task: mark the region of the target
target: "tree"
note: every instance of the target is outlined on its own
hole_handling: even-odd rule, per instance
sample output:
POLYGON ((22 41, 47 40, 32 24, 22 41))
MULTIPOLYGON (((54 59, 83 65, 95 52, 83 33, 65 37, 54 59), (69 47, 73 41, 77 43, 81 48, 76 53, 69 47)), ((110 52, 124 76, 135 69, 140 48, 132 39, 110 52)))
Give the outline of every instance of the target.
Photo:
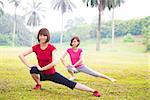
POLYGON ((144 39, 144 43, 146 46, 146 52, 150 51, 150 26, 146 27, 144 27, 142 31, 143 31, 144 39))
POLYGON ((112 0, 82 0, 85 4, 86 2, 86 6, 89 7, 89 5, 92 7, 97 7, 98 9, 99 14, 98 15, 98 23, 96 36, 97 40, 96 47, 96 51, 99 51, 100 49, 100 42, 101 28, 101 12, 104 11, 104 10, 107 6, 110 11, 113 7, 113 6, 109 4, 111 1, 112 0))
MULTIPOLYGON (((115 33, 114 35, 115 31, 114 21, 115 17, 114 19, 114 14, 115 10, 114 10, 118 5, 120 8, 121 3, 124 3, 124 0, 108 0, 109 2, 108 3, 109 7, 111 7, 112 7, 112 44, 113 46, 114 44, 115 33)), ((111 9, 111 8, 108 8, 110 9, 111 9)))
POLYGON ((66 30, 68 30, 72 28, 77 27, 83 24, 87 24, 87 23, 84 18, 80 17, 75 17, 77 18, 67 20, 67 22, 64 27, 65 27, 66 30))
POLYGON ((18 5, 19 7, 20 1, 21 0, 7 0, 10 2, 8 3, 13 3, 15 7, 14 14, 14 20, 13 33, 12 40, 13 40, 12 45, 14 48, 15 44, 15 39, 16 27, 16 23, 17 21, 16 16, 16 12, 18 5))
POLYGON ((144 37, 143 42, 146 46, 146 52, 150 51, 150 16, 146 16, 148 17, 143 18, 140 20, 142 25, 142 33, 144 37))
POLYGON ((61 29, 62 31, 60 39, 60 43, 62 46, 63 38, 63 30, 64 32, 63 28, 64 27, 63 24, 63 18, 64 14, 68 11, 72 11, 72 8, 75 8, 75 5, 69 0, 53 0, 52 2, 52 6, 54 10, 60 10, 61 11, 62 19, 61 27, 62 27, 61 29))
MULTIPOLYGON (((0 45, 7 45, 12 46, 12 32, 13 28, 14 16, 9 15, 11 14, 5 13, 4 15, 0 17, 0 45)), ((14 46, 30 46, 31 42, 31 39, 30 36, 31 38, 30 34, 31 35, 29 31, 25 25, 25 23, 24 25, 25 21, 24 17, 20 16, 17 15, 17 20, 16 27, 17 25, 16 30, 16 35, 15 33, 16 37, 15 39, 16 45, 14 46)))
POLYGON ((3 10, 4 6, 4 4, 1 0, 0 2, 0 16, 2 16, 4 12, 3 10))
POLYGON ((28 1, 27 6, 25 9, 28 10, 25 12, 27 12, 25 16, 28 17, 27 21, 27 25, 28 25, 32 28, 33 32, 32 37, 32 44, 30 45, 33 45, 34 37, 34 28, 40 25, 41 24, 41 20, 44 16, 45 18, 44 13, 46 12, 46 8, 44 7, 42 1, 40 1, 36 0, 38 1, 32 0, 32 3, 29 3, 28 1))

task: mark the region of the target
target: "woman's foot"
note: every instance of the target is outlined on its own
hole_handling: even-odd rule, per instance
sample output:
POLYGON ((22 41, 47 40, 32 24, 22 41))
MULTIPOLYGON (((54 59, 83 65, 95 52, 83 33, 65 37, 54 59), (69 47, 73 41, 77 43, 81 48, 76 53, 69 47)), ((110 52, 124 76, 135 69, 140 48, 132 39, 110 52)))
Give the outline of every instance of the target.
POLYGON ((111 78, 110 81, 112 82, 116 82, 117 80, 113 78, 111 78))
POLYGON ((100 92, 96 91, 94 91, 93 94, 94 96, 99 97, 101 96, 100 92))
POLYGON ((70 80, 72 81, 76 79, 76 77, 74 76, 69 79, 70 80))
POLYGON ((40 90, 41 88, 41 84, 36 84, 36 86, 32 89, 36 90, 40 90))

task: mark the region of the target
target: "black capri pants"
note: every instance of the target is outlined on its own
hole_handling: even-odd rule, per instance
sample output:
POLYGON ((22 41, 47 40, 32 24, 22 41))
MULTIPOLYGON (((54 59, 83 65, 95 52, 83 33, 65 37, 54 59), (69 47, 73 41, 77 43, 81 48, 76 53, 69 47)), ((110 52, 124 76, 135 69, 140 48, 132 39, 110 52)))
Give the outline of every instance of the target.
POLYGON ((30 74, 39 74, 40 76, 40 81, 44 81, 48 80, 56 83, 64 85, 70 88, 70 89, 74 89, 74 87, 75 87, 77 83, 72 81, 71 81, 65 77, 58 73, 57 72, 53 74, 48 75, 43 73, 42 72, 38 70, 36 66, 33 66, 30 71, 30 74))

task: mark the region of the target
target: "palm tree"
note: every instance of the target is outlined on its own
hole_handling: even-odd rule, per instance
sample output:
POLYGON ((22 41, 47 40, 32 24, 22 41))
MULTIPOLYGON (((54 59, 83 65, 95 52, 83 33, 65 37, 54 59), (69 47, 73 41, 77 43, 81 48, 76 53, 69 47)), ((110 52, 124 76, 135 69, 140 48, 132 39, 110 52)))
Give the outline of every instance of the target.
POLYGON ((86 6, 89 7, 89 3, 92 8, 95 7, 99 8, 98 9, 99 14, 98 15, 98 24, 96 36, 96 51, 99 51, 100 49, 100 35, 101 29, 100 31, 101 23, 101 12, 105 9, 106 1, 107 0, 82 0, 85 4, 86 2, 86 6))
POLYGON ((115 9, 118 5, 120 8, 121 3, 124 3, 124 0, 109 0, 109 1, 108 5, 111 6, 112 6, 112 47, 114 44, 115 33, 114 35, 115 31, 114 20, 114 7, 115 9))
POLYGON ((61 27, 62 27, 61 29, 62 31, 60 39, 60 43, 62 46, 63 37, 63 26, 64 28, 63 23, 63 18, 64 14, 68 11, 72 11, 72 8, 75 8, 75 5, 69 0, 53 0, 52 2, 52 6, 54 10, 60 10, 61 12, 62 17, 61 15, 62 19, 61 27))
POLYGON ((15 40, 16 26, 17 21, 16 16, 16 12, 18 5, 19 7, 20 1, 21 0, 7 0, 10 2, 8 3, 13 3, 15 7, 14 14, 14 22, 13 31, 12 42, 13 40, 12 44, 13 48, 15 45, 15 40))
POLYGON ((44 14, 46 11, 45 7, 43 5, 42 1, 38 1, 32 0, 32 3, 29 3, 28 1, 27 6, 25 9, 28 10, 25 12, 27 12, 25 16, 28 17, 27 24, 28 25, 32 28, 33 32, 32 37, 32 44, 30 45, 33 45, 34 39, 34 28, 39 26, 40 24, 41 26, 41 20, 44 16, 45 18, 44 14))
POLYGON ((0 3, 0 16, 2 16, 4 12, 3 13, 4 4, 1 0, 0 3))
POLYGON ((87 8, 90 4, 91 7, 97 7, 98 9, 99 14, 98 15, 98 24, 96 36, 97 39, 95 40, 97 40, 96 45, 96 51, 99 51, 100 49, 100 41, 101 27, 100 29, 101 25, 101 12, 104 11, 104 10, 107 6, 110 11, 113 7, 111 4, 112 0, 81 0, 85 3, 86 3, 87 8))

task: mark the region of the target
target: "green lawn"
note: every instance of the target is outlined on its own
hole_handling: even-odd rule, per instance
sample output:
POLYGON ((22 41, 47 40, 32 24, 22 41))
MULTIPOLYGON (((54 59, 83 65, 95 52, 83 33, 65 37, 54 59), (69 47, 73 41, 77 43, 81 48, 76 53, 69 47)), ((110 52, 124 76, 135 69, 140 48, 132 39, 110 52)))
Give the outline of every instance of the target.
MULTIPOLYGON (((14 48, 8 47, 0 47, 0 76, 1 74, 0 83, 0 100, 57 100, 97 100, 101 99, 102 100, 148 100, 150 97, 150 80, 149 71, 150 65, 148 65, 148 59, 150 59, 150 54, 146 53, 143 53, 144 49, 144 46, 133 43, 118 43, 112 48, 109 43, 101 46, 101 51, 95 53, 95 46, 92 42, 88 41, 88 42, 82 44, 85 51, 84 61, 89 67, 109 76, 113 77, 117 79, 117 83, 112 83, 104 79, 98 78, 93 77, 82 73, 77 74, 77 79, 76 81, 87 85, 98 90, 102 93, 102 96, 99 98, 93 96, 89 93, 82 91, 69 89, 64 86, 60 85, 47 81, 42 83, 43 86, 41 90, 36 91, 31 89, 35 84, 30 75, 28 70, 25 65, 22 64, 17 55, 28 48, 24 47, 18 47, 14 48)), ((67 77, 70 77, 65 68, 60 63, 56 67, 57 71, 67 77)), ((27 57, 30 62, 36 63, 35 58, 34 54, 27 57)), ((60 50, 59 45, 55 45, 57 46, 59 58, 61 54, 60 50)), ((67 49, 67 46, 62 47, 67 49)))

